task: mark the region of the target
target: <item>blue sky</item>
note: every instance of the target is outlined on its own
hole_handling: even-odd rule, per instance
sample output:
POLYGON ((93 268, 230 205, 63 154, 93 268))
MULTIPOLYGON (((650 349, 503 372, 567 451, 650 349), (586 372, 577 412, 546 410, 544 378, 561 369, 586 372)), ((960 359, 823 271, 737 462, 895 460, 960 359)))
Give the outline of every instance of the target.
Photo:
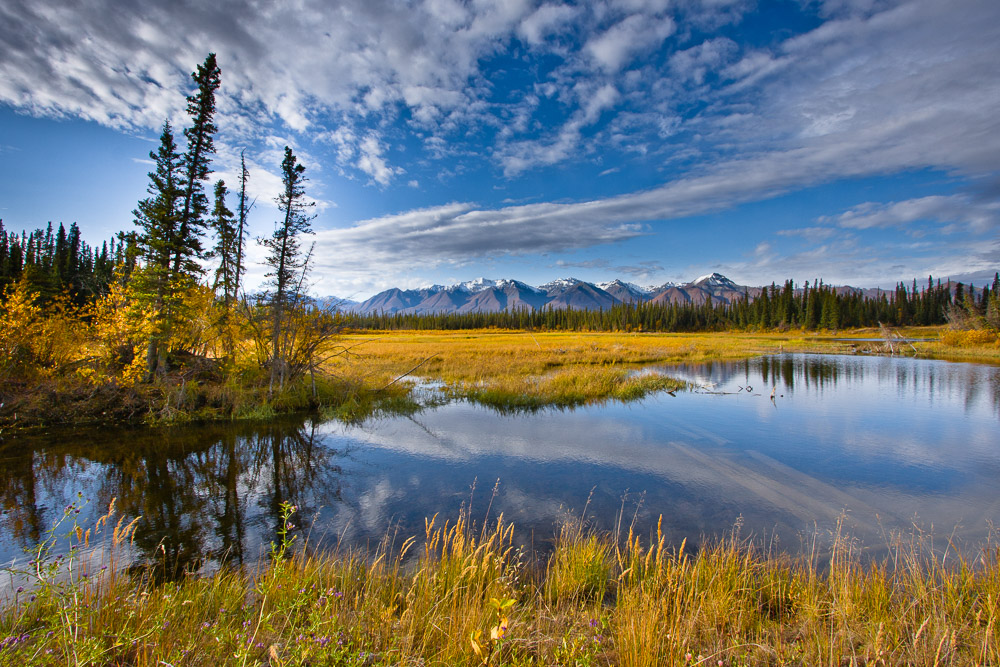
MULTIPOLYGON (((131 210, 144 195, 151 151, 164 119, 185 127, 184 103, 194 66, 215 51, 222 71, 215 174, 234 185, 239 152, 246 149, 257 206, 250 216, 253 235, 267 235, 274 225, 282 148, 289 144, 308 169, 307 193, 317 201, 313 292, 363 299, 384 288, 512 276, 537 285, 559 277, 660 284, 718 271, 745 285, 792 279, 871 286, 936 275, 983 282, 1000 266, 1000 5, 996 0, 793 0, 612 0, 572 3, 525 0, 304 0, 294 3, 101 1, 88 2, 9 0, 0 7, 0 214, 8 231, 77 221, 91 243, 132 226, 131 210)), ((263 256, 251 242, 251 258, 263 256)))

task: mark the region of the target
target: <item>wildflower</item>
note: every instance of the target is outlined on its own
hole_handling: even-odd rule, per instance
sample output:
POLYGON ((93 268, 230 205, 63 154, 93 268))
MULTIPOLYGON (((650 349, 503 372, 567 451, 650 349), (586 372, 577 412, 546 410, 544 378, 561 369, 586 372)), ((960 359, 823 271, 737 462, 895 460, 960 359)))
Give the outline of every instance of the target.
POLYGON ((503 639, 507 631, 508 627, 508 619, 504 616, 500 621, 499 625, 492 628, 491 633, 491 638, 495 641, 503 639))

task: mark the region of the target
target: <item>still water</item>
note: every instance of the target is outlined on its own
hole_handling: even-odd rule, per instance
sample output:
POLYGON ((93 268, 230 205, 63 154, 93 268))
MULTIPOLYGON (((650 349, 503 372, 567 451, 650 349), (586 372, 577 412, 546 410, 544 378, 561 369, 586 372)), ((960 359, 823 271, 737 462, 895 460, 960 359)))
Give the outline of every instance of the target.
POLYGON ((408 416, 381 417, 358 425, 297 419, 260 424, 216 423, 183 428, 62 430, 33 436, 6 436, 0 446, 0 560, 8 564, 39 540, 79 492, 89 502, 78 518, 84 526, 95 521, 113 497, 127 516, 141 516, 132 555, 138 561, 166 559, 183 567, 214 567, 223 562, 254 562, 274 537, 283 500, 298 505, 301 528, 313 545, 373 545, 391 528, 403 537, 422 533, 424 517, 454 518, 465 507, 478 522, 502 512, 517 525, 516 539, 543 551, 567 513, 584 514, 599 528, 614 530, 620 521, 648 532, 661 514, 667 538, 675 543, 728 534, 739 524, 741 534, 794 553, 830 532, 842 515, 852 535, 873 551, 893 532, 920 530, 974 546, 986 538, 1000 517, 1000 367, 896 358, 783 355, 742 361, 645 369, 686 378, 694 389, 637 401, 510 415, 468 403, 451 402, 408 416))

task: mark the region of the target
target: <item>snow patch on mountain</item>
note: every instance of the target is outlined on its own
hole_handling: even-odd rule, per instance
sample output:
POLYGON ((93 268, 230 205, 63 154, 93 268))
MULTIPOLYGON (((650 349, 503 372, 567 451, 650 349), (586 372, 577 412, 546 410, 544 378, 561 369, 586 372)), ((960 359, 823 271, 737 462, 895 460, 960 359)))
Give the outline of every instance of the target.
POLYGON ((565 291, 585 282, 578 279, 570 277, 570 278, 557 279, 540 286, 539 289, 547 293, 556 293, 565 291))
POLYGON ((615 279, 615 280, 608 282, 596 283, 596 286, 606 291, 610 288, 619 287, 623 287, 630 291, 644 295, 651 295, 659 289, 661 289, 654 286, 642 286, 635 283, 615 279))
POLYGON ((705 284, 722 287, 737 288, 737 285, 732 281, 723 275, 716 272, 702 276, 697 279, 692 283, 695 285, 705 285, 705 284))

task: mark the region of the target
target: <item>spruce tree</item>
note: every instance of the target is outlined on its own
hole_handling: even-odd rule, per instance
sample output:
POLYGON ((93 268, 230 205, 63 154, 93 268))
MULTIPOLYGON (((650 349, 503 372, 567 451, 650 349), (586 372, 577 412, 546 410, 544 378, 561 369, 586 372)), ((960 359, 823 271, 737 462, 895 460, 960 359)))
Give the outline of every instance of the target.
POLYGON ((236 250, 234 284, 234 295, 238 293, 241 283, 242 276, 245 271, 243 252, 245 245, 246 223, 249 212, 255 204, 255 200, 248 202, 247 189, 249 174, 245 161, 245 151, 241 151, 241 169, 238 214, 238 225, 236 243, 236 250))
POLYGON ((299 295, 303 277, 307 268, 308 258, 302 258, 299 238, 301 234, 312 233, 310 225, 312 218, 307 212, 314 204, 305 200, 304 184, 307 180, 304 175, 305 167, 298 163, 291 149, 286 146, 284 158, 281 165, 283 189, 276 200, 283 219, 278 221, 271 237, 258 240, 268 251, 266 262, 271 269, 266 275, 273 290, 269 295, 272 315, 271 366, 269 392, 273 393, 275 385, 282 386, 287 373, 286 362, 281 336, 281 329, 285 313, 299 295))
POLYGON ((137 240, 144 267, 137 285, 138 291, 146 295, 151 302, 156 329, 150 339, 147 349, 147 373, 150 377, 162 364, 164 352, 162 348, 169 334, 167 325, 174 286, 171 279, 171 260, 178 228, 183 191, 181 186, 183 177, 181 161, 169 122, 165 122, 161 133, 159 150, 150 153, 150 158, 154 161, 155 169, 149 173, 150 182, 147 191, 151 196, 139 202, 133 213, 135 225, 139 228, 137 240))
POLYGON ((203 184, 209 177, 211 157, 215 153, 213 137, 218 128, 214 125, 215 103, 215 93, 221 82, 221 73, 214 53, 210 53, 203 64, 191 75, 198 88, 196 93, 187 97, 187 111, 192 120, 192 125, 184 130, 187 146, 182 161, 184 172, 184 189, 177 234, 174 241, 172 274, 176 277, 200 275, 202 270, 198 260, 202 255, 201 237, 204 232, 208 203, 203 184))
POLYGON ((236 223, 233 212, 228 209, 225 201, 228 191, 224 181, 220 180, 215 183, 214 194, 214 205, 210 219, 210 223, 215 235, 216 243, 210 255, 218 259, 218 266, 215 272, 213 289, 217 294, 221 287, 224 306, 227 310, 235 296, 235 274, 237 231, 236 223))

